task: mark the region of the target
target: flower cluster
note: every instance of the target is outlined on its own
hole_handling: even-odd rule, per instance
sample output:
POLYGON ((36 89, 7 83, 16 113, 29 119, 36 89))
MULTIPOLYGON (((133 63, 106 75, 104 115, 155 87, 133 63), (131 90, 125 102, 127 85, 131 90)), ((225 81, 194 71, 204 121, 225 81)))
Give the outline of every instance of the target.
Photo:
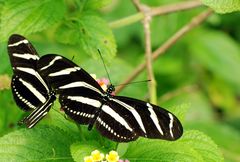
POLYGON ((96 74, 90 74, 98 83, 105 92, 107 89, 107 85, 109 84, 109 80, 105 78, 97 79, 96 74))
MULTIPOLYGON (((90 74, 97 82, 105 92, 106 92, 109 85, 110 84, 111 84, 109 80, 107 78, 103 78, 97 79, 96 75, 94 74, 90 74)), ((115 92, 113 92, 110 94, 114 96, 115 94, 115 92)))
POLYGON ((106 156, 98 150, 94 150, 94 152, 93 150, 90 156, 88 156, 84 157, 84 162, 130 162, 127 160, 119 160, 119 156, 117 152, 112 150, 113 151, 111 151, 107 154, 106 155, 106 156))

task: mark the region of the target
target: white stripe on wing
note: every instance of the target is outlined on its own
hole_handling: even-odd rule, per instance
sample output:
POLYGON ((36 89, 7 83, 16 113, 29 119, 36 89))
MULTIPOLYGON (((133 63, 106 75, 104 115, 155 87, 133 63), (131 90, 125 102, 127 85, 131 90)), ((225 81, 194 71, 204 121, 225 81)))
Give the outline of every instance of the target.
POLYGON ((85 97, 79 96, 67 96, 67 99, 78 102, 92 106, 98 108, 100 108, 101 104, 101 102, 97 100, 85 97))
POLYGON ((23 85, 28 89, 29 89, 30 93, 31 91, 33 95, 34 94, 36 98, 38 98, 39 101, 43 103, 47 102, 46 101, 46 98, 38 91, 37 90, 35 87, 32 87, 34 86, 20 78, 19 81, 22 82, 23 85))
POLYGON ((24 39, 25 40, 21 40, 17 42, 10 44, 8 44, 8 47, 18 46, 20 44, 25 43, 23 44, 28 44, 29 43, 28 40, 24 39))
POLYGON ((15 57, 21 58, 29 60, 29 59, 38 60, 39 60, 39 56, 27 53, 21 54, 15 53, 11 54, 15 57))
POLYGON ((133 107, 117 99, 111 98, 109 99, 119 104, 130 111, 133 115, 136 120, 140 126, 143 132, 146 134, 146 132, 145 128, 143 124, 143 122, 140 115, 139 114, 133 107))
POLYGON ((163 135, 164 135, 160 125, 159 122, 158 118, 155 112, 154 111, 152 106, 148 103, 146 104, 150 113, 150 117, 156 127, 162 136, 163 135))

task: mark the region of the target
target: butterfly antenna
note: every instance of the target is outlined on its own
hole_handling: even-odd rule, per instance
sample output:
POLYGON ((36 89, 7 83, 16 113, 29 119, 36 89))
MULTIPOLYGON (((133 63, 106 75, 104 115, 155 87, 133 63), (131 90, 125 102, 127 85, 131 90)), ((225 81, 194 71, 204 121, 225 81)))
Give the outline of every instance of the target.
POLYGON ((152 81, 150 80, 144 80, 140 81, 137 81, 128 83, 115 85, 115 86, 126 85, 138 83, 147 82, 152 81))
POLYGON ((112 83, 108 72, 103 58, 101 53, 99 49, 98 48, 98 52, 101 58, 103 64, 106 72, 109 80, 112 85, 112 83))

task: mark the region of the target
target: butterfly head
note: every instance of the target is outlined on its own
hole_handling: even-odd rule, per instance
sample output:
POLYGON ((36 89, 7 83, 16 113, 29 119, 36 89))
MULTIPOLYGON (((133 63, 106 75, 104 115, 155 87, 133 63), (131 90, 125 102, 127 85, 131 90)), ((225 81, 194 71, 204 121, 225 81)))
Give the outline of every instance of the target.
POLYGON ((115 91, 115 89, 114 85, 110 84, 111 85, 108 85, 107 91, 106 89, 107 94, 113 94, 111 93, 115 91))

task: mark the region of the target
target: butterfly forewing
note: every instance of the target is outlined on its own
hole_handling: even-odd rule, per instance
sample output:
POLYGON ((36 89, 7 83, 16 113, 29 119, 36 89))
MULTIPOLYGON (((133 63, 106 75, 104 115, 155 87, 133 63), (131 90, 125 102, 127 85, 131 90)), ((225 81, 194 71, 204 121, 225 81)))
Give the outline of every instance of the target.
POLYGON ((38 68, 37 68, 42 77, 44 77, 48 82, 57 92, 62 94, 67 93, 70 91, 67 89, 62 92, 61 93, 61 89, 58 88, 62 86, 68 86, 66 85, 73 87, 76 85, 76 87, 81 84, 82 85, 87 86, 89 85, 94 88, 94 91, 99 91, 99 93, 102 93, 103 91, 97 82, 84 70, 73 62, 62 56, 54 54, 49 54, 40 58, 38 62, 38 68))
POLYGON ((23 67, 27 68, 27 67, 36 69, 36 64, 39 57, 35 49, 29 41, 25 38, 19 35, 14 34, 9 38, 8 45, 8 51, 11 63, 12 66, 14 71, 15 71, 19 70, 16 68, 21 67, 23 67))
POLYGON ((45 112, 47 112, 49 105, 52 105, 48 101, 53 100, 54 96, 51 92, 51 90, 44 79, 40 75, 36 70, 37 64, 39 57, 36 51, 30 42, 25 38, 19 35, 14 34, 9 38, 8 45, 8 52, 12 67, 14 72, 11 85, 14 98, 18 106, 25 111, 41 109, 41 111, 34 111, 30 114, 37 116, 31 119, 27 117, 24 120, 24 122, 29 128, 34 126, 42 117, 46 115, 45 112), (40 108, 44 106, 44 108, 40 109, 40 108), (26 123, 31 123, 30 125, 26 123), (48 105, 45 103, 49 103, 48 105))
POLYGON ((94 118, 97 112, 101 105, 101 99, 104 92, 99 85, 90 75, 77 65, 71 61, 66 58, 65 57, 53 54, 49 54, 40 58, 38 65, 38 71, 59 94, 59 99, 62 108, 67 115, 72 119, 77 122, 81 124, 89 124, 94 118))

